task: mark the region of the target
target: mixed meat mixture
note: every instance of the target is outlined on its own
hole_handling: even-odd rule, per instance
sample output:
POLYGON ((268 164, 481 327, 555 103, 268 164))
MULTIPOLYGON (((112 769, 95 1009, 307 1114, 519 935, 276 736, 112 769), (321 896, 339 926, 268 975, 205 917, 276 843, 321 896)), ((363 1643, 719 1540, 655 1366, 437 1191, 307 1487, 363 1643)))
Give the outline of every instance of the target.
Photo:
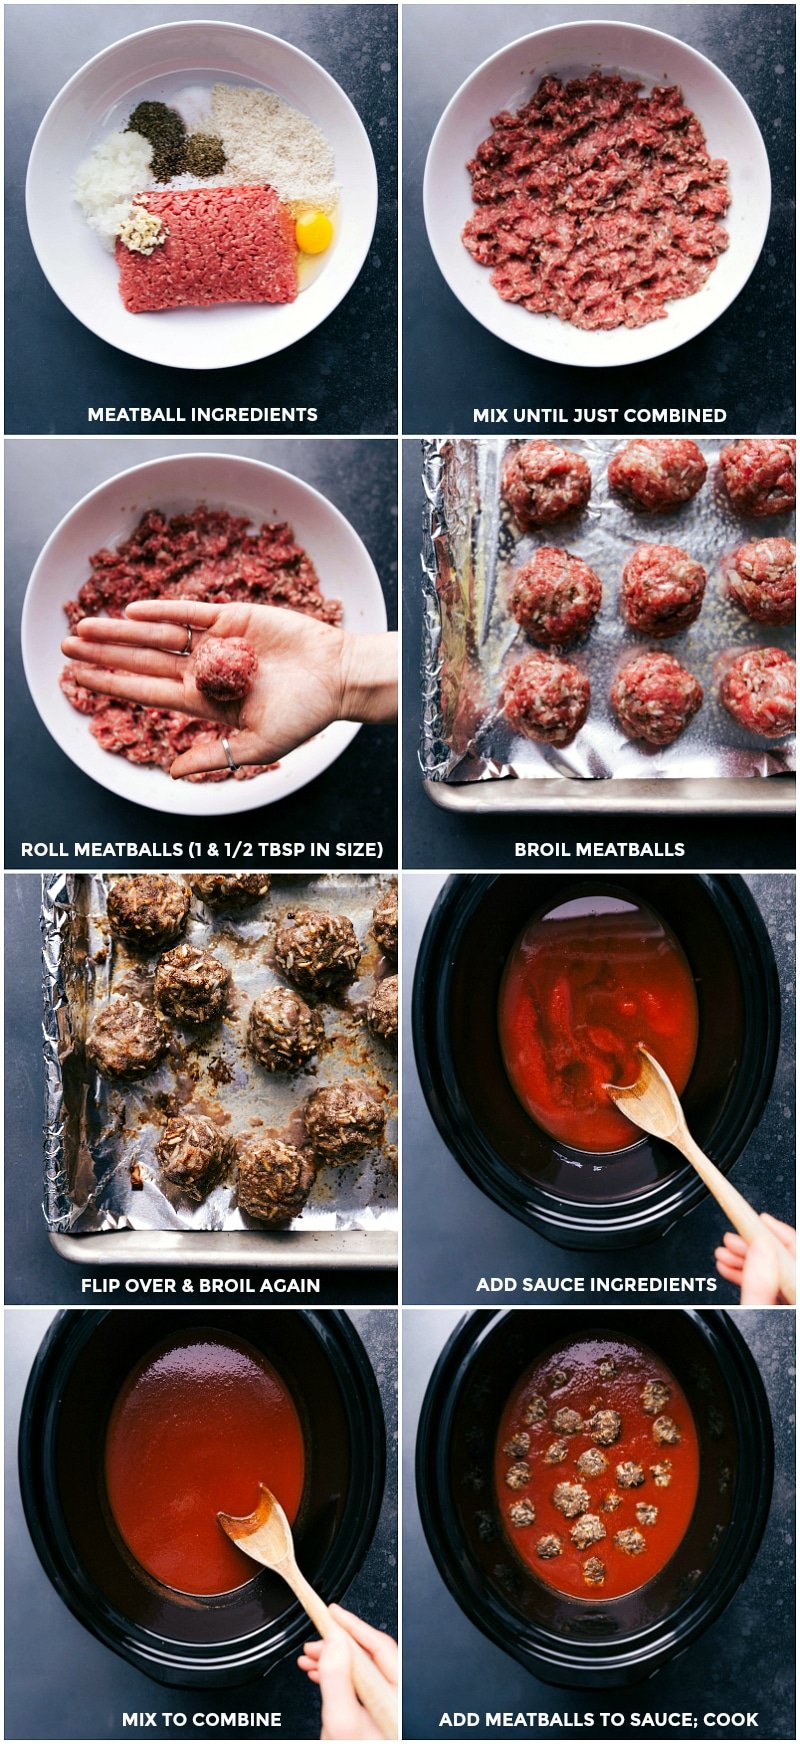
POLYGON ((502 697, 502 707, 513 731, 528 739, 560 746, 570 743, 587 719, 590 700, 590 683, 585 673, 572 662, 551 657, 544 653, 532 653, 511 669, 506 680, 502 697))
POLYGON ((611 702, 623 731, 633 740, 656 746, 670 745, 683 733, 702 705, 703 689, 698 680, 670 654, 650 650, 626 662, 617 675, 611 688, 611 702))
POLYGON ((694 497, 703 485, 707 474, 707 464, 697 444, 689 438, 638 438, 629 442, 611 458, 608 468, 608 480, 612 489, 639 507, 650 512, 664 512, 679 506, 694 497))
POLYGON ((505 110, 492 118, 492 130, 468 164, 475 210, 461 234, 466 248, 479 264, 491 269, 492 283, 501 298, 589 331, 639 327, 667 315, 667 303, 699 292, 729 243, 722 222, 730 202, 726 161, 709 157, 703 128, 675 86, 658 87, 645 96, 639 83, 598 71, 566 84, 552 76, 544 78, 528 102, 516 114, 505 110))
POLYGON ((741 513, 760 518, 788 511, 794 507, 796 496, 796 442, 789 438, 752 437, 737 441, 725 447, 720 454, 720 466, 723 483, 733 506, 741 513))
POLYGON ((512 614, 531 641, 544 646, 565 647, 589 630, 600 608, 603 584, 593 570, 579 558, 555 547, 543 546, 513 575, 509 603, 512 614))

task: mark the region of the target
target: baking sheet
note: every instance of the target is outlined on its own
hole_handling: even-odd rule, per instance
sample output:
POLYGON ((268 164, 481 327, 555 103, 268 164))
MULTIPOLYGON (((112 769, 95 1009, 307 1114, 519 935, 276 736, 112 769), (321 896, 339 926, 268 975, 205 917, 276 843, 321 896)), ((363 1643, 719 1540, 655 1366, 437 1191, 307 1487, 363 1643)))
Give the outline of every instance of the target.
POLYGON ((209 945, 231 971, 234 984, 230 1014, 206 1037, 176 1027, 170 1052, 156 1070, 140 1083, 112 1084, 86 1064, 85 1039, 93 1013, 112 991, 138 981, 154 968, 156 957, 141 958, 112 937, 106 918, 107 879, 103 875, 58 873, 43 878, 44 1053, 46 1088, 44 1211, 49 1230, 62 1241, 74 1236, 125 1231, 187 1233, 238 1232, 238 1250, 254 1260, 253 1248, 291 1231, 346 1252, 365 1233, 389 1234, 397 1229, 396 1129, 397 1071, 394 1055, 366 1028, 365 1010, 378 971, 388 970, 368 929, 377 897, 391 880, 382 875, 321 874, 315 877, 274 874, 268 898, 240 916, 213 915, 194 898, 184 939, 195 945, 209 945), (237 1209, 232 1179, 223 1180, 199 1205, 160 1180, 153 1154, 161 1124, 180 1104, 225 1111, 229 1134, 266 1128, 297 1140, 301 1106, 310 1091, 349 1076, 368 1078, 386 1101, 388 1116, 386 1146, 357 1164, 321 1167, 303 1213, 280 1230, 269 1230, 237 1209), (304 905, 350 916, 363 949, 359 978, 336 1005, 321 1005, 327 1041, 310 1069, 295 1076, 266 1073, 249 1055, 245 1046, 248 1011, 254 994, 285 981, 272 968, 272 938, 276 921, 287 908, 304 905), (132 1168, 142 1181, 141 1189, 132 1184, 132 1168))
POLYGON ((454 786, 505 781, 580 783, 715 780, 726 783, 785 774, 795 770, 795 738, 769 743, 741 730, 719 702, 717 692, 724 661, 750 645, 794 646, 793 627, 755 625, 727 599, 719 559, 749 539, 793 535, 793 517, 787 514, 756 520, 735 513, 717 477, 721 438, 698 439, 710 473, 695 499, 664 515, 641 512, 610 491, 606 477, 609 457, 624 441, 610 438, 557 439, 586 457, 592 471, 592 495, 585 512, 528 535, 520 534, 500 501, 500 475, 506 450, 518 444, 504 437, 432 438, 423 443, 423 639, 421 768, 428 783, 454 786), (562 747, 537 744, 514 735, 497 706, 505 672, 532 647, 506 606, 510 574, 544 544, 568 549, 592 566, 603 582, 603 605, 591 633, 564 653, 588 671, 593 689, 589 719, 572 744, 562 747), (655 643, 630 631, 617 609, 621 570, 638 543, 674 543, 686 549, 708 569, 708 583, 701 615, 687 631, 656 644, 674 655, 702 681, 704 705, 681 738, 669 747, 654 748, 632 743, 617 724, 608 695, 622 659, 655 643))

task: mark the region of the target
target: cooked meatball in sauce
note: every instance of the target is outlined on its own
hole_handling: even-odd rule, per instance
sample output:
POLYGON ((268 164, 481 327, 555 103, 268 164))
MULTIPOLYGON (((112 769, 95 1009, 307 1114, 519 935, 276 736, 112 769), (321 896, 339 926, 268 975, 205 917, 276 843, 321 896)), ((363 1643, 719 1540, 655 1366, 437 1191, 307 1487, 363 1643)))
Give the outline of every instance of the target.
POLYGON ((679 506, 693 498, 701 488, 707 475, 707 464, 697 444, 689 438, 637 438, 629 442, 611 458, 608 469, 608 480, 611 488, 645 510, 651 512, 664 512, 679 506))
POLYGON ((155 978, 155 998, 160 1010, 180 1024, 194 1028, 205 1026, 220 1019, 225 1009, 230 985, 230 974, 212 951, 183 944, 161 955, 155 978))
POLYGON ((119 992, 103 1006, 92 1022, 87 1041, 87 1056, 102 1076, 113 1079, 139 1079, 153 1070, 167 1050, 169 1039, 168 1029, 153 1007, 119 992))
POLYGON ((384 1106, 371 1092, 368 1085, 355 1080, 345 1080, 339 1084, 314 1091, 305 1105, 304 1120, 309 1142, 315 1155, 323 1161, 337 1164, 357 1161, 382 1144, 385 1132, 386 1114, 384 1106))
POLYGON ((201 1201, 224 1173, 228 1157, 228 1147, 221 1129, 208 1117, 191 1112, 169 1119, 157 1142, 156 1155, 162 1177, 192 1200, 201 1201))
POLYGON ((315 1169, 310 1159, 294 1146, 269 1136, 254 1135, 239 1140, 237 1146, 237 1203, 241 1211, 264 1224, 275 1225, 286 1224, 299 1215, 306 1203, 315 1179, 315 1169))
POLYGON ((587 505, 591 492, 591 471, 585 458, 576 452, 544 440, 533 440, 511 450, 504 459, 501 477, 501 493, 515 520, 523 531, 531 531, 578 512, 587 505))
POLYGON ((758 518, 789 511, 794 507, 796 495, 796 446, 793 438, 750 437, 725 446, 720 455, 721 475, 731 503, 740 513, 758 518))
POLYGON ((268 893, 271 881, 270 875, 265 873, 253 874, 229 874, 214 873, 192 876, 191 883, 193 891, 202 902, 213 910, 221 912, 239 912, 253 906, 268 893))
POLYGON ((590 682, 585 673, 573 662, 557 659, 545 653, 534 653, 527 656, 509 671, 505 681, 501 701, 507 721, 514 732, 532 741, 561 746, 571 742, 587 720, 590 701, 590 682))
POLYGON ((673 636, 689 627, 698 618, 703 602, 707 577, 705 568, 680 547, 665 545, 639 545, 625 565, 622 573, 621 602, 622 613, 629 626, 636 631, 659 639, 673 636))
POLYGON ((111 885, 107 898, 107 916, 113 936, 145 952, 157 950, 175 941, 184 931, 190 907, 190 893, 188 887, 179 880, 168 875, 138 873, 133 875, 116 878, 111 885))
POLYGON ((313 1057, 320 1047, 324 1038, 324 1023, 320 1012, 310 1009, 299 994, 289 988, 278 987, 267 990, 256 996, 251 1007, 248 1022, 248 1045, 255 1058, 270 1072, 297 1072, 313 1057))
POLYGON ((346 917, 303 908, 287 913, 278 925, 275 941, 275 954, 280 969, 302 992, 320 995, 341 991, 356 979, 361 955, 359 943, 351 921, 346 917))
POLYGON ((497 1431, 494 1462, 496 1498, 505 1533, 516 1554, 541 1581, 574 1598, 588 1598, 588 1588, 602 1586, 604 1599, 617 1598, 649 1582, 672 1557, 686 1533, 696 1502, 699 1472, 698 1438, 691 1410, 681 1387, 659 1357, 632 1337, 609 1338, 607 1333, 600 1339, 587 1336, 564 1342, 537 1359, 521 1377, 507 1401, 497 1431), (567 1444, 581 1479, 561 1477, 546 1461, 553 1421, 529 1416, 530 1403, 552 1391, 552 1373, 561 1367, 568 1376, 559 1387, 559 1412, 574 1412, 582 1428, 567 1444), (670 1444, 672 1482, 668 1490, 658 1481, 653 1463, 654 1432, 664 1416, 655 1417, 644 1406, 668 1397, 671 1422, 680 1439, 670 1444), (615 1488, 609 1489, 609 1460, 592 1439, 590 1425, 600 1417, 616 1429, 612 1459, 615 1488), (523 1456, 517 1455, 521 1433, 528 1437, 523 1456), (599 1359, 605 1357, 607 1367, 598 1380, 599 1359), (509 1488, 516 1492, 510 1506, 509 1488))
POLYGON ((586 634, 598 613, 602 598, 602 583, 593 570, 579 558, 555 547, 542 546, 525 565, 514 572, 509 597, 509 610, 530 640, 542 646, 564 647, 586 634))

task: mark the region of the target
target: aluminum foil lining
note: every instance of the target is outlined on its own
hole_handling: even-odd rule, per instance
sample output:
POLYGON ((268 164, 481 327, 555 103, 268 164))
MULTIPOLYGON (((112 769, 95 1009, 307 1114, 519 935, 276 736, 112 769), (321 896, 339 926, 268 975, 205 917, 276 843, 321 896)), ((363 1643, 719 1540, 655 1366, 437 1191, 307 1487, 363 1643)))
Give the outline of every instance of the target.
POLYGON ((609 490, 607 460, 622 443, 615 439, 557 439, 585 456, 592 470, 592 494, 586 510, 529 536, 519 533, 500 500, 500 478, 508 437, 433 438, 423 442, 423 639, 421 765, 426 778, 456 784, 511 778, 629 779, 770 776, 795 770, 795 738, 767 743, 737 726, 718 699, 718 686, 727 661, 750 644, 794 648, 793 628, 753 624, 726 596, 719 559, 746 540, 793 535, 792 515, 747 519, 734 511, 719 479, 720 438, 698 441, 710 468, 706 482, 694 500, 662 515, 639 511, 609 490), (565 548, 587 562, 603 581, 603 605, 590 634, 564 653, 587 671, 593 688, 589 719, 572 744, 559 748, 533 743, 513 734, 497 705, 506 670, 532 647, 506 607, 510 574, 544 544, 565 548), (654 748, 632 743, 621 730, 609 703, 610 688, 622 659, 653 645, 672 653, 700 679, 705 695, 703 707, 682 736, 670 747, 654 748), (617 603, 622 568, 638 543, 674 543, 705 565, 709 579, 700 617, 686 632, 656 643, 635 634, 624 624, 617 603))
POLYGON ((216 1186, 200 1204, 159 1179, 154 1146, 168 1113, 189 1101, 195 1110, 221 1114, 230 1135, 266 1128, 296 1141, 301 1135, 301 1106, 312 1089, 351 1077, 368 1080, 385 1100, 388 1113, 386 1146, 355 1165, 321 1167, 302 1215, 283 1227, 306 1232, 394 1229, 398 1223, 396 1154, 397 1066, 393 1054, 366 1026, 365 1010, 377 976, 389 971, 369 930, 375 901, 389 880, 383 875, 274 875, 268 898, 239 917, 214 915, 194 898, 184 938, 189 944, 211 947, 232 973, 231 1013, 205 1038, 176 1026, 170 1051, 158 1068, 138 1083, 120 1084, 102 1078, 85 1059, 85 1039, 95 1009, 125 983, 138 988, 154 971, 157 956, 142 959, 112 937, 106 918, 107 879, 103 875, 55 873, 44 876, 42 911, 46 1116, 44 1136, 44 1213, 49 1230, 74 1234, 122 1230, 264 1230, 264 1225, 238 1211, 232 1177, 216 1186), (301 905, 350 916, 363 948, 358 979, 338 1003, 321 1005, 327 1040, 309 1069, 295 1076, 265 1072, 245 1049, 247 1018, 253 996, 270 986, 286 983, 271 967, 274 924, 285 909, 301 905))

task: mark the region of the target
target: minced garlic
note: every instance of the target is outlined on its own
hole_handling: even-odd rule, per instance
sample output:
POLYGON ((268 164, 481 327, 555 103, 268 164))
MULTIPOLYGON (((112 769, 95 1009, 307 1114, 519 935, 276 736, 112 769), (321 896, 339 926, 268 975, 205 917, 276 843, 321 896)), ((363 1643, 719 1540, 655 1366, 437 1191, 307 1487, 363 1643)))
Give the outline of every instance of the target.
POLYGON ((155 248, 164 243, 170 232, 159 216, 152 213, 144 205, 134 205, 116 233, 128 250, 148 256, 154 252, 155 248))

